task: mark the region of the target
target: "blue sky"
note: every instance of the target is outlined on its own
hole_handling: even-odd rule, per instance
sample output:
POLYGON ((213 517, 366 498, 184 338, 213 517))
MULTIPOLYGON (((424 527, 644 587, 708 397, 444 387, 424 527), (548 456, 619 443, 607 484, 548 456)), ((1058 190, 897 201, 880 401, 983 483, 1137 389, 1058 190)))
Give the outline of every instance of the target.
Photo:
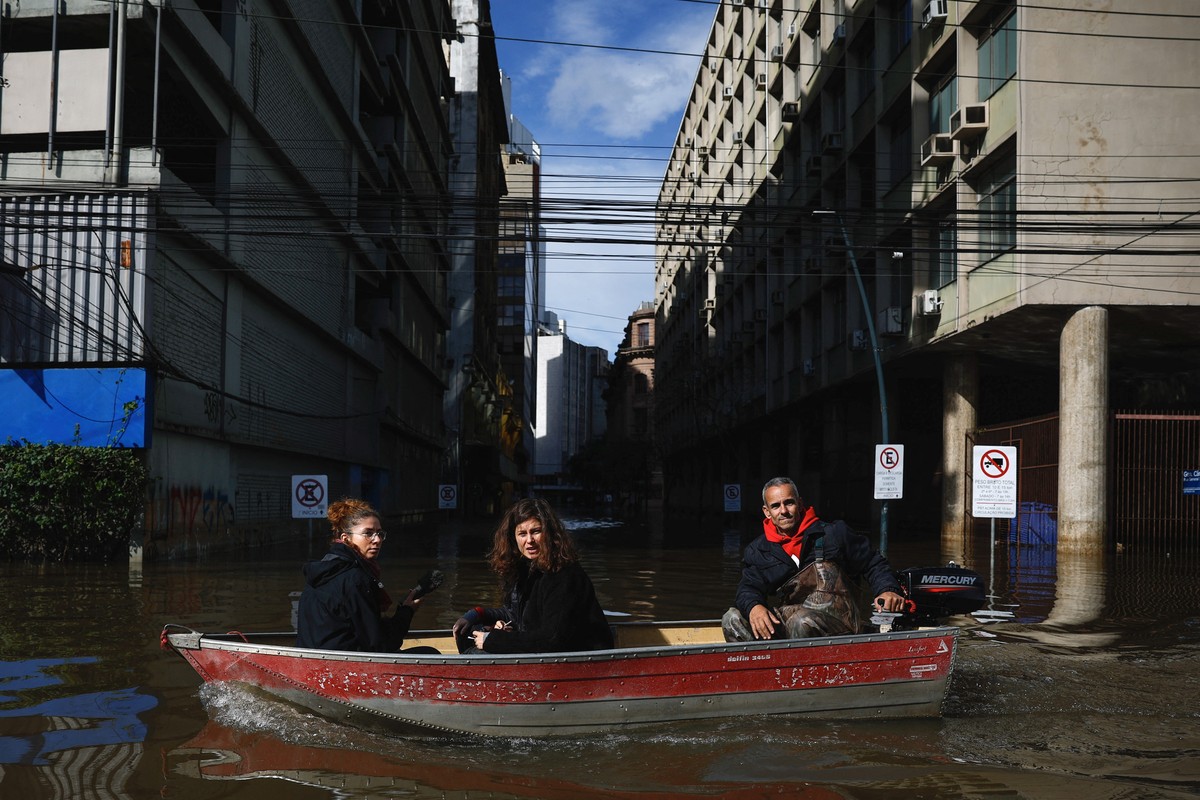
POLYGON ((491 8, 500 66, 512 79, 513 112, 542 145, 543 195, 547 199, 548 237, 595 236, 635 240, 636 244, 554 243, 548 245, 547 307, 566 321, 571 340, 605 348, 611 359, 621 339, 626 319, 642 301, 654 300, 653 229, 649 204, 653 204, 699 63, 698 56, 661 55, 661 51, 698 54, 703 50, 716 7, 713 3, 690 0, 492 0, 491 8), (616 213, 627 200, 646 204, 627 224, 599 226, 579 224, 585 218, 616 213), (583 210, 583 202, 598 202, 600 207, 583 210), (607 48, 629 48, 656 52, 632 52, 607 48))

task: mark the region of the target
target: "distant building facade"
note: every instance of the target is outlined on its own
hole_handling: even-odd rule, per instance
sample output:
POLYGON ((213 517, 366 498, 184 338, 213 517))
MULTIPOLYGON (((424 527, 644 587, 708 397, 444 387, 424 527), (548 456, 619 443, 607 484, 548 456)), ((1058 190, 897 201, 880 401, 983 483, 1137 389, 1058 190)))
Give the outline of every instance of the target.
POLYGON ((570 460, 586 446, 604 436, 607 424, 603 396, 609 365, 607 352, 603 348, 582 345, 571 340, 566 332, 566 324, 547 313, 541 328, 538 346, 537 412, 533 472, 535 484, 552 485, 561 482, 570 460))
POLYGON ((639 506, 661 499, 662 479, 654 426, 655 322, 655 308, 653 302, 643 302, 629 318, 623 339, 616 352, 609 376, 606 404, 608 419, 607 441, 610 459, 621 465, 620 473, 623 483, 612 488, 621 493, 628 504, 639 506))

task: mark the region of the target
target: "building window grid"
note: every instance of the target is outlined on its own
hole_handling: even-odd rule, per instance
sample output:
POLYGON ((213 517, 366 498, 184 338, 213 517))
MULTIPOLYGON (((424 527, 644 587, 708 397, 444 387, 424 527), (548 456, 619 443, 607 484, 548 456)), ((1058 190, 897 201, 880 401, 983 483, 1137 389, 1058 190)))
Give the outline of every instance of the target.
POLYGON ((977 191, 979 213, 980 247, 982 260, 990 260, 1016 245, 1016 204, 1015 157, 1010 156, 980 176, 977 191))
POLYGON ((978 73, 979 77, 978 96, 980 101, 989 99, 1010 79, 1015 76, 1017 63, 1016 55, 1017 45, 1016 16, 1015 10, 996 25, 978 46, 978 73))

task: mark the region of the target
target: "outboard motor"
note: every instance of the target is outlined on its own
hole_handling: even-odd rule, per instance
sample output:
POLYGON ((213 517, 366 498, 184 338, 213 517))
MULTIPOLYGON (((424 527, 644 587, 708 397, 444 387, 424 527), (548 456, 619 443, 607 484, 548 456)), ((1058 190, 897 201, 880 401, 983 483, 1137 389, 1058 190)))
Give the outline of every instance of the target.
POLYGON ((950 562, 946 567, 909 568, 897 572, 896 576, 907 599, 906 611, 890 622, 893 629, 913 629, 923 626, 937 625, 944 619, 955 615, 971 613, 985 606, 987 593, 982 577, 975 571, 957 566, 954 562, 950 562))

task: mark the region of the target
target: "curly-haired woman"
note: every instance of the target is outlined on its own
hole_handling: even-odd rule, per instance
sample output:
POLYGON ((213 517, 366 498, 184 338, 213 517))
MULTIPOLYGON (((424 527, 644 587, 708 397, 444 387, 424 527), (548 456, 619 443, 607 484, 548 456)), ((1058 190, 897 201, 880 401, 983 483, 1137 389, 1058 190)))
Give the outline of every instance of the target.
POLYGON ((383 616, 393 603, 384 587, 377 559, 388 534, 382 528, 380 513, 361 499, 343 499, 330 504, 327 514, 333 534, 329 552, 320 560, 307 562, 304 567, 306 585, 299 602, 297 622, 297 646, 307 648, 375 652, 394 652, 399 650, 421 600, 414 597, 416 590, 411 590, 392 616, 383 616))
POLYGON ((503 602, 501 608, 474 607, 455 623, 453 629, 461 652, 485 652, 494 654, 560 652, 613 648, 613 638, 591 581, 579 563, 575 547, 560 519, 544 499, 523 499, 514 504, 505 514, 496 528, 487 561, 500 580, 503 602))

